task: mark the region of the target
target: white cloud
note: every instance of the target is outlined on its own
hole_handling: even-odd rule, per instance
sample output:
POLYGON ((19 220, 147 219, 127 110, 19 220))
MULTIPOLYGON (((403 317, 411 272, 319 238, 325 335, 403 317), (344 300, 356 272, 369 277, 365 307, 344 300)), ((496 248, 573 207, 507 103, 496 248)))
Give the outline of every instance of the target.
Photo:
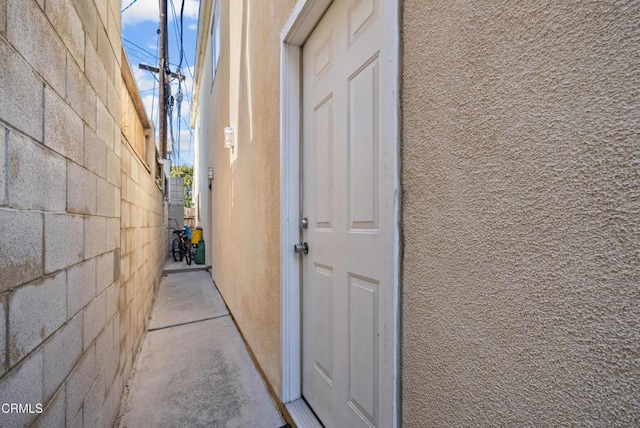
MULTIPOLYGON (((159 22, 159 4, 158 0, 138 0, 122 13, 122 22, 124 26, 147 21, 155 22, 159 22)), ((199 8, 199 0, 185 0, 183 17, 190 19, 197 19, 199 8)), ((180 9, 182 0, 174 0, 174 4, 179 20, 180 9)), ((169 3, 168 10, 168 19, 170 23, 174 17, 169 3)), ((123 1, 123 8, 130 4, 123 1)))
POLYGON ((159 21, 159 2, 156 0, 138 0, 134 3, 122 13, 122 19, 123 25, 133 24, 145 21, 152 21, 156 22, 159 21))
POLYGON ((184 123, 180 133, 180 151, 181 157, 186 156, 193 153, 194 149, 193 144, 194 144, 191 139, 191 135, 189 130, 185 128, 184 123))
MULTIPOLYGON (((184 18, 194 19, 198 19, 199 7, 199 0, 185 0, 184 14, 184 18)), ((179 2, 175 3, 176 11, 179 15, 179 8, 181 3, 179 2)))
POLYGON ((154 88, 154 83, 156 83, 156 89, 157 85, 154 78, 150 71, 139 69, 141 68, 135 68, 133 71, 134 76, 137 83, 138 87, 141 92, 149 90, 154 88))
POLYGON ((188 25, 188 29, 194 31, 196 31, 198 27, 198 25, 194 23, 195 24, 192 24, 188 25))

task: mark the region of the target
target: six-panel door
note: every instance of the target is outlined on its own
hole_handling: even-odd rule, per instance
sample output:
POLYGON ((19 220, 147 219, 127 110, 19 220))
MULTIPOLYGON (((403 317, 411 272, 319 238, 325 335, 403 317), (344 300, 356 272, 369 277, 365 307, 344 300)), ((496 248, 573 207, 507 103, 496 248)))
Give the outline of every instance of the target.
POLYGON ((384 32, 379 0, 336 0, 329 8, 303 47, 303 132, 302 155, 302 211, 309 221, 308 228, 303 230, 303 238, 309 245, 309 254, 303 257, 303 395, 326 427, 391 426, 391 392, 393 328, 388 322, 393 308, 389 290, 393 286, 394 142, 381 139, 381 129, 384 122, 396 119, 381 116, 381 63, 384 32))

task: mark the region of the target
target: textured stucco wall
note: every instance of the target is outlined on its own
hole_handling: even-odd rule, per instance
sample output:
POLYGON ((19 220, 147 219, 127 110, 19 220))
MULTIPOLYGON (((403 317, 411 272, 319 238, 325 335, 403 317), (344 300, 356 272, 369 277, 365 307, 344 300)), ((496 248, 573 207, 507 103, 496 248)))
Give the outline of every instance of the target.
POLYGON ((402 418, 404 426, 556 426, 560 425, 637 426, 640 422, 640 55, 640 2, 478 2, 406 0, 402 12, 402 196, 404 246, 402 308, 402 418))
MULTIPOLYGON (((201 68, 198 134, 202 144, 199 150, 200 164, 205 177, 207 165, 214 167, 214 180, 210 204, 201 206, 205 217, 210 213, 210 223, 203 226, 207 235, 209 227, 212 235, 206 249, 212 253, 213 278, 237 322, 242 333, 275 392, 280 393, 281 368, 280 345, 280 291, 279 212, 280 208, 279 115, 280 46, 279 33, 296 1, 267 2, 260 0, 228 1, 220 0, 222 49, 214 85, 211 78, 211 57, 209 45, 201 68), (223 147, 223 129, 227 126, 234 126, 237 145, 237 156, 223 147)), ((209 192, 204 182, 200 192, 209 192)))

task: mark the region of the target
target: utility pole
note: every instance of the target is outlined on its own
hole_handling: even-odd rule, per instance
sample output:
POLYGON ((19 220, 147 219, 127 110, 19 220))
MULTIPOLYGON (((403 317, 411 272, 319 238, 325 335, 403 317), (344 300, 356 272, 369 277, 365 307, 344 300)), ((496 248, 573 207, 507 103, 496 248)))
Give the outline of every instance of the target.
MULTIPOLYGON (((159 74, 159 68, 158 68, 144 64, 139 64, 139 69, 140 69, 148 71, 159 74)), ((166 75, 168 75, 173 78, 179 79, 182 81, 186 80, 185 79, 185 75, 173 72, 168 73, 167 71, 166 75)))
POLYGON ((160 24, 159 63, 159 105, 160 109, 159 120, 159 124, 160 154, 163 160, 167 158, 167 117, 168 95, 168 79, 166 71, 168 68, 168 48, 167 25, 167 0, 159 0, 160 4, 160 24))
MULTIPOLYGON (((160 158, 163 164, 168 159, 167 148, 167 114, 171 96, 171 91, 169 83, 169 78, 176 78, 180 81, 185 81, 185 76, 180 73, 179 69, 177 73, 172 73, 169 66, 168 51, 167 14, 167 0, 159 0, 160 14, 160 19, 158 32, 159 38, 159 68, 139 63, 139 68, 145 70, 158 74, 159 82, 159 132, 160 158)), ((165 184, 165 171, 162 167, 162 179, 164 192, 166 192, 165 184)))

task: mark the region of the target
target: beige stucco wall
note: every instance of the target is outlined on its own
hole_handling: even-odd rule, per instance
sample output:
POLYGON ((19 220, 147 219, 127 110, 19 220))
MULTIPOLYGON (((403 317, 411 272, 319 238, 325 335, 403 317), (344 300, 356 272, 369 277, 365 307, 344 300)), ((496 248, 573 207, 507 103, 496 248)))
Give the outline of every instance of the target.
POLYGON ((221 54, 214 86, 211 82, 211 60, 210 45, 202 60, 203 67, 198 69, 200 96, 196 130, 201 145, 198 150, 200 177, 206 177, 206 166, 214 167, 214 180, 211 193, 204 181, 199 186, 204 217, 211 219, 203 225, 205 236, 211 236, 207 246, 208 257, 213 266, 212 275, 252 352, 275 392, 280 393, 281 366, 280 347, 280 256, 279 248, 280 218, 279 108, 280 52, 279 33, 296 1, 267 2, 260 0, 231 1, 220 0, 221 32, 221 54), (234 126, 237 145, 237 157, 223 147, 223 129, 227 126, 234 126), (206 195, 212 195, 208 203, 206 195))
POLYGON ((402 44, 402 225, 404 242, 402 308, 402 419, 405 426, 553 426, 566 425, 633 426, 640 422, 640 259, 640 165, 640 56, 640 4, 636 2, 466 2, 408 0, 403 5, 402 44))

